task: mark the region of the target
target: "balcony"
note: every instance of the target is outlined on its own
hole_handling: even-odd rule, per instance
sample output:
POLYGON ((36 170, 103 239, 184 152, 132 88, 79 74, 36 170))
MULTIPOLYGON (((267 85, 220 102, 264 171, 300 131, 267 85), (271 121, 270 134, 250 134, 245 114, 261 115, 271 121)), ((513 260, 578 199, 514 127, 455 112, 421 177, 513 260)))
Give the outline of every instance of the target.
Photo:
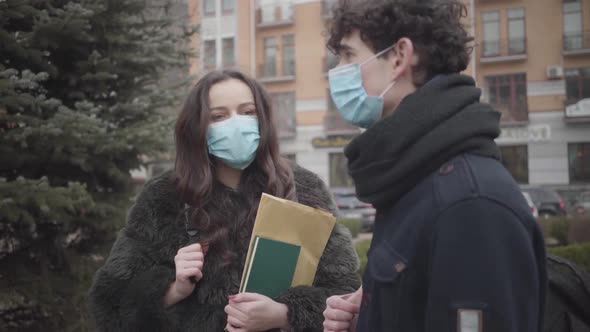
POLYGON ((258 28, 262 28, 275 27, 286 26, 294 24, 294 7, 292 3, 285 3, 282 1, 276 1, 273 3, 267 3, 258 7, 256 11, 256 22, 258 28))
POLYGON ((563 55, 579 55, 590 54, 590 31, 582 31, 578 32, 568 32, 564 33, 563 40, 563 55))
POLYGON ((526 38, 514 38, 512 39, 490 41, 481 41, 480 63, 488 63, 505 62, 527 60, 527 42, 526 38))
POLYGON ((338 0, 322 0, 321 5, 322 5, 321 10, 322 17, 325 19, 328 19, 332 17, 332 10, 334 6, 338 3, 338 0))
POLYGON ((257 76, 260 82, 266 83, 281 82, 287 82, 295 80, 295 63, 285 63, 284 66, 280 72, 276 62, 270 62, 258 65, 258 69, 257 76))
POLYGON ((590 98, 576 97, 568 96, 564 102, 565 106, 565 123, 590 123, 590 98))

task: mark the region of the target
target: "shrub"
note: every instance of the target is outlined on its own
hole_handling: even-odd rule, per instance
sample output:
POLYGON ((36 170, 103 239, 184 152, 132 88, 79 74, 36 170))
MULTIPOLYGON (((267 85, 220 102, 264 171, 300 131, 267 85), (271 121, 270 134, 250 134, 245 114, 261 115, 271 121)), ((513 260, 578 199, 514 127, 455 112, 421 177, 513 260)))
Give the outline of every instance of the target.
POLYGON ((561 247, 557 247, 548 249, 549 253, 550 253, 563 258, 571 261, 577 265, 583 268, 590 273, 590 243, 585 243, 583 244, 578 244, 567 246, 561 247))
POLYGON ((590 218, 587 217, 583 218, 558 217, 539 220, 540 225, 546 239, 555 239, 559 245, 563 246, 565 245, 577 243, 590 242, 590 218))
POLYGON ((359 272, 363 277, 366 267, 368 258, 367 257, 367 253, 369 249, 371 241, 372 240, 364 240, 360 241, 355 244, 355 248, 359 257, 360 261, 360 267, 359 272))
POLYGON ((590 242, 590 218, 587 217, 583 219, 582 218, 574 219, 571 221, 568 233, 568 244, 583 243, 590 242))
POLYGON ((350 230, 352 237, 352 238, 356 238, 358 235, 361 229, 361 222, 359 219, 345 218, 338 218, 338 222, 346 227, 350 230))
POLYGON ((570 221, 564 218, 562 219, 556 219, 551 221, 550 233, 552 237, 556 239, 561 245, 568 245, 568 236, 570 221))

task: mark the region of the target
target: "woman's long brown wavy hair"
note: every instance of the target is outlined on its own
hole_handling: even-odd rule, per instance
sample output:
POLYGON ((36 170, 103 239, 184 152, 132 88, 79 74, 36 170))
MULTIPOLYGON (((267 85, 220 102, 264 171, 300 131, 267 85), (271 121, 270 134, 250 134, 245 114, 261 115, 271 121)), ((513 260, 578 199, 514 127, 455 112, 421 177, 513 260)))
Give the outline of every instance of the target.
MULTIPOLYGON (((280 156, 278 135, 274 122, 272 109, 269 96, 261 85, 253 79, 238 71, 232 70, 213 71, 200 79, 192 89, 184 105, 176 123, 175 134, 176 153, 174 179, 176 189, 183 201, 190 206, 190 221, 202 235, 202 240, 208 242, 212 249, 216 248, 225 254, 226 260, 235 255, 227 247, 230 227, 241 229, 251 227, 254 219, 262 192, 290 200, 296 200, 294 177, 292 169, 286 160, 280 156), (246 84, 250 89, 253 95, 259 124, 260 140, 255 160, 242 174, 242 181, 248 186, 247 205, 250 209, 239 225, 231 225, 223 221, 222 209, 212 196, 215 179, 215 163, 208 151, 206 135, 210 117, 209 92, 214 85, 230 79, 236 79, 246 84)), ((250 239, 240 239, 246 241, 250 239)))

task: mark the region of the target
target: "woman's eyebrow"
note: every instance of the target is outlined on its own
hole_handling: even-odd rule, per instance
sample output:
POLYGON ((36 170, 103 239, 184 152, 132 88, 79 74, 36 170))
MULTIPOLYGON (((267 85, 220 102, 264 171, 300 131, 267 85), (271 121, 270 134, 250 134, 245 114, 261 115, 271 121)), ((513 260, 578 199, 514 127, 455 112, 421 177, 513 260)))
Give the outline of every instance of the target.
POLYGON ((227 110, 227 107, 225 106, 218 106, 210 108, 210 111, 219 110, 227 110))

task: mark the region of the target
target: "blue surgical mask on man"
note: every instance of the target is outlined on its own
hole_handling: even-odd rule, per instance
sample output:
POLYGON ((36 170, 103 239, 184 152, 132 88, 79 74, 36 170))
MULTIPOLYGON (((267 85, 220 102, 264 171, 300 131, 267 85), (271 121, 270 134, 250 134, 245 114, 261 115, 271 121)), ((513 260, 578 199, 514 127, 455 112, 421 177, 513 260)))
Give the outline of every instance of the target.
POLYGON ((209 153, 218 158, 227 165, 233 168, 242 170, 248 167, 254 161, 259 144, 260 139, 258 119, 254 116, 235 115, 228 119, 220 122, 210 124, 207 133, 207 141, 209 153))
POLYGON ((335 68, 329 71, 328 76, 331 96, 334 103, 344 119, 352 124, 362 128, 367 128, 378 122, 381 117, 384 106, 384 101, 383 96, 395 85, 395 80, 378 96, 369 96, 366 91, 363 85, 361 67, 381 56, 393 48, 392 45, 359 64, 350 64, 335 68))

